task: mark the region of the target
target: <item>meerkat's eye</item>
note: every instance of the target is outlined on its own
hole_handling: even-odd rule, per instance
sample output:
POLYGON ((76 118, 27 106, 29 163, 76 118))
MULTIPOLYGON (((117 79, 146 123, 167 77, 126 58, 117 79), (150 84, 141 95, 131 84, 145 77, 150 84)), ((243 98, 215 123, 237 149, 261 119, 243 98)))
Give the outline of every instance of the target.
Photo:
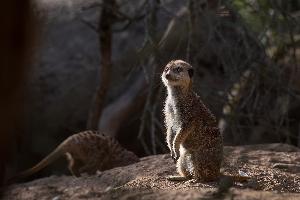
POLYGON ((174 67, 174 71, 177 73, 179 73, 183 71, 184 70, 180 67, 176 67, 175 69, 174 67))
POLYGON ((166 67, 164 71, 167 72, 169 69, 169 67, 166 67))

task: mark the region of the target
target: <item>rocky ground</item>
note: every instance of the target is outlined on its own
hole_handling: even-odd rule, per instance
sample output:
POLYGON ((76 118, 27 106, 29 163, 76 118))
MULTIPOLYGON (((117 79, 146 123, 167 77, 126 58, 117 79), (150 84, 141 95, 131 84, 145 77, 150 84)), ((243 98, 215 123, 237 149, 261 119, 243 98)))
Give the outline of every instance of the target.
POLYGON ((269 144, 267 145, 254 145, 235 147, 226 147, 223 174, 230 175, 234 175, 239 170, 243 171, 252 178, 246 182, 232 184, 228 178, 221 178, 219 182, 203 183, 196 183, 192 181, 180 182, 173 182, 167 181, 165 177, 175 173, 175 165, 169 155, 158 155, 142 158, 140 162, 124 167, 116 168, 102 172, 95 176, 90 177, 86 176, 79 178, 68 176, 53 176, 36 180, 31 182, 16 184, 6 188, 3 199, 50 199, 54 200, 69 199, 286 199, 300 199, 300 149, 288 145, 280 144, 269 144))

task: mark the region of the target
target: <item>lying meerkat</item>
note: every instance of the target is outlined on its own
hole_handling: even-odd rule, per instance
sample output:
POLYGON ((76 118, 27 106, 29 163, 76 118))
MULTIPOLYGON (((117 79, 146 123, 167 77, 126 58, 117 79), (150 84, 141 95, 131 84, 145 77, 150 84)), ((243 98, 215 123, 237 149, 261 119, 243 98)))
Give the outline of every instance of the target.
POLYGON ((68 167, 72 175, 79 176, 83 173, 94 174, 98 171, 96 170, 102 171, 116 167, 128 165, 139 161, 139 158, 133 153, 127 150, 120 145, 117 141, 110 137, 95 131, 84 131, 73 135, 64 140, 60 145, 41 161, 33 167, 20 173, 13 177, 8 180, 7 183, 11 183, 19 179, 27 177, 39 171, 53 162, 63 155, 66 155, 69 164, 68 167))
POLYGON ((171 156, 177 161, 177 170, 180 176, 173 176, 167 178, 170 180, 182 180, 195 179, 201 181, 212 181, 218 179, 220 176, 220 170, 222 162, 223 152, 223 143, 222 136, 217 126, 216 118, 211 112, 203 103, 200 98, 192 89, 192 85, 193 69, 191 65, 181 60, 174 60, 167 64, 161 76, 163 84, 166 86, 168 95, 165 102, 164 112, 165 118, 165 123, 167 130, 167 140, 168 146, 171 152, 171 156))

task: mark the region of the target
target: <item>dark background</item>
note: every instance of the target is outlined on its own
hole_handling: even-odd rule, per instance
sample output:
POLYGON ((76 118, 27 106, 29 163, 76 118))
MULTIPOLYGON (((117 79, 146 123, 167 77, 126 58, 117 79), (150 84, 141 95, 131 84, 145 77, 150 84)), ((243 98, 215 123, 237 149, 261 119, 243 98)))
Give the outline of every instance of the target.
MULTIPOLYGON (((182 59, 191 63, 196 71, 194 89, 217 117, 227 145, 282 142, 300 146, 300 75, 299 71, 300 41, 300 1, 266 0, 247 1, 237 0, 200 0, 153 0, 149 1, 129 0, 63 0, 57 1, 35 0, 22 3, 8 2, 2 7, 2 18, 1 37, 3 41, 1 52, 1 134, 2 176, 9 176, 36 163, 56 147, 59 143, 72 134, 88 129, 96 129, 116 138, 123 146, 141 156, 168 152, 165 143, 162 107, 166 92, 160 80, 160 75, 166 63, 173 59, 182 59)), ((37 176, 67 173, 63 159, 40 172, 37 176)))

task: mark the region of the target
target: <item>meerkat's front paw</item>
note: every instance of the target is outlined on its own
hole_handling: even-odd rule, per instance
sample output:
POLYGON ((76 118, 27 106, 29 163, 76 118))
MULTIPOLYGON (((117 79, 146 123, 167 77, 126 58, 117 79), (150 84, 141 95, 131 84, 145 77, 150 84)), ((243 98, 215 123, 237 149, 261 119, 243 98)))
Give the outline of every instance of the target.
POLYGON ((174 152, 172 157, 173 157, 174 160, 178 160, 179 158, 179 153, 174 152))
POLYGON ((175 164, 177 163, 177 159, 172 156, 172 159, 175 164))
POLYGON ((174 155, 172 151, 171 150, 170 154, 173 159, 174 157, 174 155))
POLYGON ((171 154, 172 159, 176 161, 177 159, 176 160, 176 156, 173 152, 169 153, 171 154))
POLYGON ((174 156, 173 159, 175 162, 176 163, 179 158, 179 156, 174 156))
POLYGON ((177 156, 173 154, 174 155, 171 155, 172 158, 175 163, 177 162, 178 158, 177 156))

